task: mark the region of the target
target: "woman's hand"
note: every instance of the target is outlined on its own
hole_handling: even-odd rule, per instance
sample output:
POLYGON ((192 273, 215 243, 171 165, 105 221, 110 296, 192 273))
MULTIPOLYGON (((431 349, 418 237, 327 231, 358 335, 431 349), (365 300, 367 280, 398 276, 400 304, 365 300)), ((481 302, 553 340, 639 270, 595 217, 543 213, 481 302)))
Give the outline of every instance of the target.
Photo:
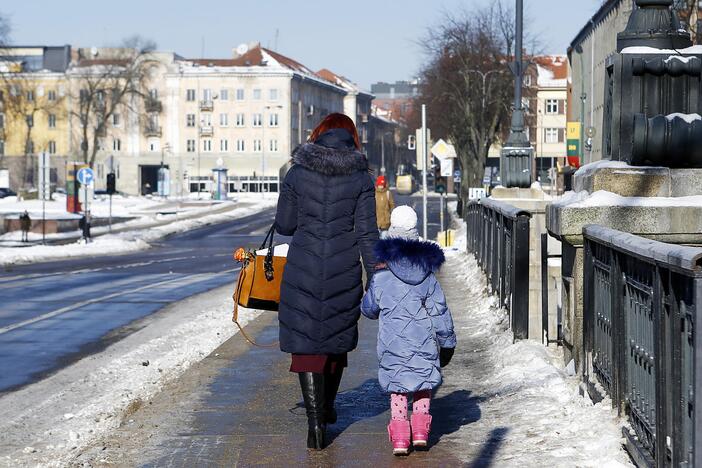
POLYGON ((387 268, 387 264, 383 262, 379 263, 377 263, 375 267, 375 270, 380 270, 385 269, 387 268))

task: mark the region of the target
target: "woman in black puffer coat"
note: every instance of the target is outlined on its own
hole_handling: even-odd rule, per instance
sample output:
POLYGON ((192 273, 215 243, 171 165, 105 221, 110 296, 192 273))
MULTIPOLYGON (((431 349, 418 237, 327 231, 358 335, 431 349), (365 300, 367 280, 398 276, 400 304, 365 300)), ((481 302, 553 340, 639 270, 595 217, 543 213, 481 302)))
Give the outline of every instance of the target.
POLYGON ((361 256, 367 273, 371 275, 375 268, 374 246, 378 239, 375 208, 375 192, 366 157, 361 152, 357 131, 351 119, 342 114, 329 114, 311 134, 309 142, 297 148, 292 154, 292 166, 282 184, 275 221, 276 229, 280 234, 293 236, 283 276, 279 314, 281 351, 292 354, 291 372, 298 372, 308 418, 308 448, 323 449, 326 425, 336 422, 334 403, 343 370, 347 363, 346 353, 356 348, 358 336, 357 324, 360 314, 360 304, 363 293, 361 256))

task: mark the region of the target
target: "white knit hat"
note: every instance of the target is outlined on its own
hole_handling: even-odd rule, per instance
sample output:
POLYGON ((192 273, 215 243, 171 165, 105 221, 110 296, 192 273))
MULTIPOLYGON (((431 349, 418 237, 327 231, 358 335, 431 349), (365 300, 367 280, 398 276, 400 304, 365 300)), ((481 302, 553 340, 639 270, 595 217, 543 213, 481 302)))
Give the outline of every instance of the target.
POLYGON ((416 228, 418 219, 415 211, 409 206, 404 205, 396 207, 392 212, 390 220, 391 224, 387 235, 391 237, 402 238, 417 239, 419 236, 418 232, 416 228))

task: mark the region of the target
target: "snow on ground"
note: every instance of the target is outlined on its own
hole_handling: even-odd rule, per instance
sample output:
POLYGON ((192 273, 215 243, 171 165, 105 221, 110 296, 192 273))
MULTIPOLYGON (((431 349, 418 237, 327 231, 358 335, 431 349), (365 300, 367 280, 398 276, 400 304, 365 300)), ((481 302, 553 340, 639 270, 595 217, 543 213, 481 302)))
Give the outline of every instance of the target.
MULTIPOLYGON (((86 244, 81 241, 64 245, 36 245, 29 247, 0 247, 0 266, 15 264, 21 264, 65 258, 96 255, 105 255, 132 252, 149 248, 149 243, 171 234, 182 232, 211 224, 229 221, 259 212, 264 209, 276 206, 277 198, 272 194, 266 197, 243 196, 236 202, 223 202, 231 206, 230 210, 191 219, 178 219, 178 215, 167 215, 157 222, 150 220, 138 220, 127 225, 132 229, 123 232, 102 235, 96 238, 90 243, 86 244)), ((107 229, 106 227, 91 230, 98 233, 107 229)), ((221 209, 222 205, 213 205, 212 209, 221 209)))
POLYGON ((484 276, 472 255, 466 253, 465 223, 454 219, 457 223, 456 242, 453 249, 446 249, 447 264, 443 267, 440 280, 452 312, 459 340, 458 347, 469 346, 474 352, 460 356, 446 368, 443 393, 469 390, 480 411, 480 418, 446 437, 454 444, 488 444, 495 433, 502 433, 494 460, 494 466, 611 467, 632 466, 628 456, 622 447, 621 424, 608 398, 595 405, 578 392, 579 380, 566 372, 561 349, 530 341, 513 342, 506 311, 496 308, 496 300, 486 293, 484 276))
MULTIPOLYGON (((231 321, 232 305, 230 285, 179 302, 143 321, 144 327, 101 352, 84 359, 39 382, 0 398, 0 466, 17 467, 39 466, 43 467, 66 466, 80 449, 119 426, 126 417, 160 390, 168 382, 179 377, 188 368, 208 355, 237 332, 231 321)), ((258 316, 258 312, 240 309, 240 323, 244 325, 258 316)))

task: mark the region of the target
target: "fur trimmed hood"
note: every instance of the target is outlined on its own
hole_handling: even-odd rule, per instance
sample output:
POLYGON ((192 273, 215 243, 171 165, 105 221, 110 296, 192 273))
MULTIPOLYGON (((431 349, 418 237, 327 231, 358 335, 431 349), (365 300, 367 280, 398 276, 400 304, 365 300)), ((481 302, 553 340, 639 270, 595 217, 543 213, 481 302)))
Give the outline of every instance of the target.
POLYGON ((292 163, 302 166, 312 171, 327 175, 347 175, 362 171, 367 172, 369 167, 368 162, 364 154, 356 150, 330 148, 313 143, 305 143, 294 150, 292 154, 292 163))
POLYGON ((445 257, 443 251, 437 243, 420 240, 388 237, 377 242, 374 251, 379 262, 387 263, 389 270, 397 277, 408 284, 419 284, 431 273, 436 273, 445 261, 445 257))

